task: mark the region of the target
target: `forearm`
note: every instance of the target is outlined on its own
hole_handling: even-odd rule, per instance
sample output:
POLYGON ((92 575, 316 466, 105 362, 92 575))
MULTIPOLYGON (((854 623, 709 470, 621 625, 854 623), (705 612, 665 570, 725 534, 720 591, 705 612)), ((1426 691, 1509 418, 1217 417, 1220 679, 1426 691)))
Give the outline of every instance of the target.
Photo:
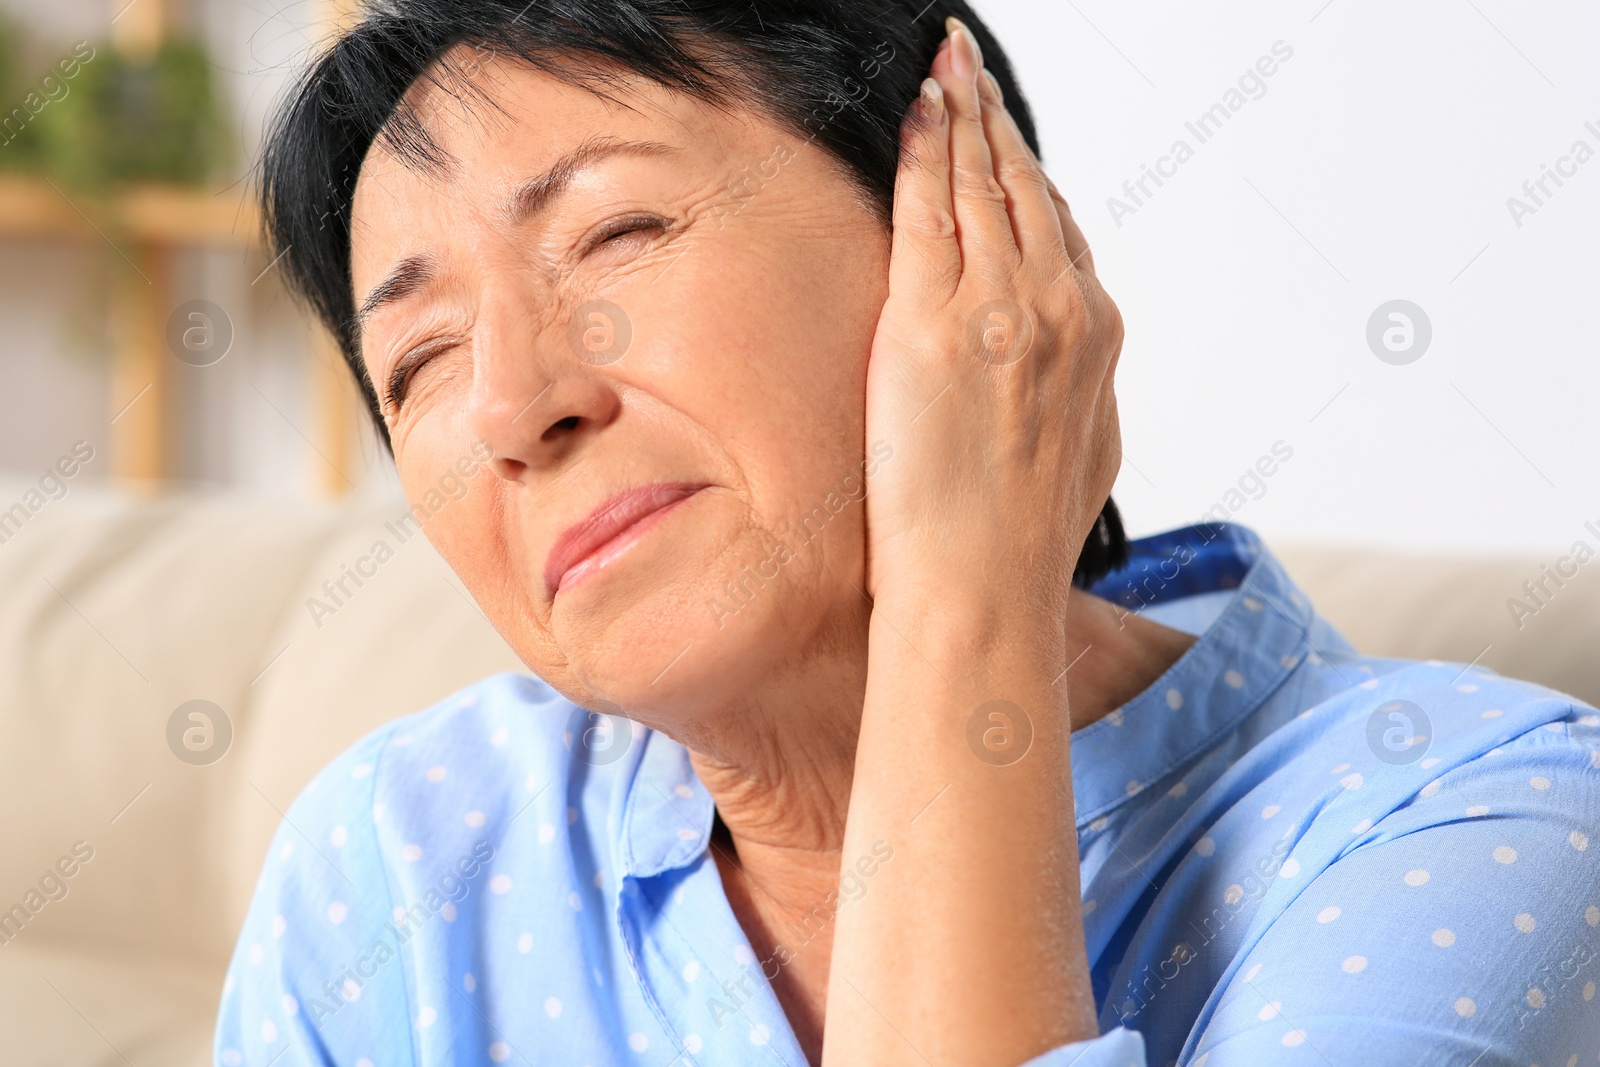
POLYGON ((963 596, 946 589, 876 604, 869 642, 869 668, 844 855, 864 854, 879 839, 894 847, 894 859, 872 882, 866 896, 841 910, 835 934, 824 1062, 829 1065, 954 1063, 1014 1067, 1050 1049, 1097 1034, 1083 938, 1068 746, 1070 735, 1064 683, 1052 685, 1065 661, 1061 618, 1043 613, 1030 616, 987 595, 963 596), (1017 706, 1008 742, 1004 720, 971 721, 982 706, 998 699, 1017 706))
POLYGON ((1099 285, 1083 237, 982 68, 972 32, 953 20, 906 133, 896 191, 889 289, 868 365, 866 439, 895 441, 894 463, 879 472, 867 497, 867 582, 874 604, 868 643, 868 669, 843 855, 860 856, 881 838, 896 850, 863 897, 839 911, 830 967, 823 1061, 827 1064, 1013 1066, 1096 1033, 1083 933, 1069 757, 1070 725, 1065 688, 1065 613, 1078 551, 1113 486, 1121 457, 1112 376, 1121 341, 1120 315, 1099 285), (995 700, 1032 733, 1020 759, 990 758, 982 734, 1006 725, 972 720, 995 700))

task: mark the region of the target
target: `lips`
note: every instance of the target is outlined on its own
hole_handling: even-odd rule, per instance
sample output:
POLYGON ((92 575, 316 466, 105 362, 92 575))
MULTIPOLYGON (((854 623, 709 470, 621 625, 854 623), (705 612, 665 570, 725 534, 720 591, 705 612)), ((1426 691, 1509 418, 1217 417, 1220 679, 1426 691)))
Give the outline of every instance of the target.
POLYGON ((704 488, 704 484, 678 483, 659 483, 622 492, 609 499, 559 537, 547 558, 543 574, 548 594, 553 598, 558 591, 571 585, 586 575, 601 569, 620 556, 669 510, 704 488))

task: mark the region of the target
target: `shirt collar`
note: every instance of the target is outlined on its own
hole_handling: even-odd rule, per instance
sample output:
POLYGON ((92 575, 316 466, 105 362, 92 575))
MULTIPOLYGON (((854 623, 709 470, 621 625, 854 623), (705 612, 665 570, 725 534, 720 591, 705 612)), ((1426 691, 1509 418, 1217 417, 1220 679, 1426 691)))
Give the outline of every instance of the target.
MULTIPOLYGON (((1313 612, 1309 602, 1254 532, 1236 524, 1202 523, 1133 542, 1127 564, 1096 582, 1090 591, 1131 611, 1180 598, 1232 589, 1235 595, 1204 633, 1165 674, 1122 708, 1072 735, 1072 769, 1079 828, 1141 792, 1214 743, 1266 700, 1309 651, 1313 612)), ((629 756, 631 768, 623 777, 618 845, 622 875, 647 878, 697 862, 708 846, 715 802, 695 775, 686 749, 658 731, 642 730, 642 741, 629 756)))
POLYGON ((643 736, 629 774, 624 775, 621 802, 622 818, 618 829, 621 875, 645 878, 689 865, 700 857, 708 846, 715 810, 713 799, 694 773, 687 749, 657 731, 641 728, 643 736))
POLYGON ((1170 669, 1123 707, 1072 735, 1072 770, 1079 828, 1178 769, 1235 727, 1278 688, 1311 648, 1312 606, 1254 532, 1237 524, 1203 523, 1133 542, 1128 563, 1093 585, 1090 591, 1131 611, 1178 598, 1231 589, 1236 592, 1212 624, 1170 669))

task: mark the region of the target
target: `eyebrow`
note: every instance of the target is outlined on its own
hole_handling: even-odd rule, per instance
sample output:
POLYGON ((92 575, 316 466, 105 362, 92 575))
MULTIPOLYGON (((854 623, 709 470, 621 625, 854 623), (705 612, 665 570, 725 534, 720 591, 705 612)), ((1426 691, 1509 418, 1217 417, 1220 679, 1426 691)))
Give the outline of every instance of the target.
MULTIPOLYGON (((608 136, 594 136, 557 160, 545 173, 521 183, 501 213, 507 223, 514 226, 524 224, 545 211, 566 191, 575 177, 585 168, 613 155, 626 154, 660 157, 681 154, 682 149, 659 142, 625 140, 608 136)), ((374 287, 361 303, 355 315, 355 335, 360 336, 372 314, 383 307, 398 302, 419 292, 436 278, 438 273, 433 258, 418 253, 402 259, 384 280, 374 287)))
POLYGON ((522 183, 513 197, 507 213, 507 221, 515 225, 525 223, 546 210, 567 188, 579 172, 604 158, 620 154, 651 156, 679 155, 682 149, 652 141, 630 141, 608 136, 596 136, 590 138, 562 157, 544 174, 522 183))
POLYGON ((423 289, 435 278, 437 273, 433 260, 426 255, 410 255, 401 260, 386 278, 371 290, 358 309, 355 317, 357 336, 364 332, 366 322, 377 309, 404 299, 423 289))

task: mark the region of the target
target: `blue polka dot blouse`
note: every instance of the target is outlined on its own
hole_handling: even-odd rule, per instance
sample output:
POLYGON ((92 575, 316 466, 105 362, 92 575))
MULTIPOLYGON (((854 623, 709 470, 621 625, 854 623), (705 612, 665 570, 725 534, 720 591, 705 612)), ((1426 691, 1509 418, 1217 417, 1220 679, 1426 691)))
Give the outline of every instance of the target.
MULTIPOLYGON (((1573 698, 1470 666, 1362 657, 1320 617, 1254 534, 1238 525, 1199 525, 1136 542, 1131 561, 1093 591, 1200 639, 1163 677, 1127 705, 1072 737, 1085 930, 1102 1035, 1043 1054, 1025 1067, 1494 1064, 1596 1064, 1600 1051, 1600 831, 1600 715, 1573 698)), ((892 841, 857 860, 811 922, 793 928, 784 958, 757 959, 730 909, 708 846, 715 809, 681 747, 662 734, 576 708, 535 678, 503 674, 369 735, 322 772, 294 803, 273 841, 223 988, 214 1054, 220 1065, 431 1067, 489 1063, 672 1067, 804 1066, 806 1062, 767 980, 894 862, 892 841)))

